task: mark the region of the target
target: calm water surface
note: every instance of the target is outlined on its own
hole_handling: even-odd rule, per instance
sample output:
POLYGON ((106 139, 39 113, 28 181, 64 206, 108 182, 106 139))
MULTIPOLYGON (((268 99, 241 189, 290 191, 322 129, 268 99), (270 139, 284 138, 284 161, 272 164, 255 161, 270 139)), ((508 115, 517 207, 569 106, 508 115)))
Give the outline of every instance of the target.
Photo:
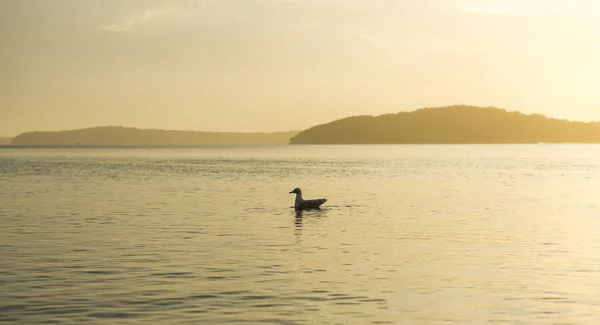
POLYGON ((261 147, 0 149, 0 323, 7 324, 266 324, 597 324, 600 320, 600 146, 570 145, 479 146, 283 146, 261 147), (287 193, 299 185, 307 198, 329 198, 323 209, 296 215, 292 208, 293 196, 287 193))

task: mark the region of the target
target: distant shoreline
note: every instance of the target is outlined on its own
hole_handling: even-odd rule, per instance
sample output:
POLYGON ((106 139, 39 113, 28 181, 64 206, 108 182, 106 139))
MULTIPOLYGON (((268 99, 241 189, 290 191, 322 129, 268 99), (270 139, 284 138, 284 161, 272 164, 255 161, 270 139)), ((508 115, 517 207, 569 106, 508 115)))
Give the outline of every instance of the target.
POLYGON ((238 147, 249 148, 272 147, 343 147, 347 146, 360 147, 377 147, 392 146, 396 147, 437 146, 441 147, 448 146, 542 146, 567 146, 590 145, 600 145, 600 143, 585 143, 580 143, 417 143, 413 144, 409 143, 397 144, 298 144, 294 145, 290 144, 268 144, 264 145, 242 144, 241 145, 235 144, 196 145, 176 146, 146 145, 122 145, 124 146, 111 145, 78 146, 66 145, 0 145, 0 149, 9 149, 13 150, 28 149, 83 149, 87 150, 102 149, 191 149, 214 148, 233 148, 238 147))
POLYGON ((134 149, 137 148, 188 148, 211 147, 256 147, 279 146, 291 146, 288 144, 209 144, 187 145, 115 145, 20 145, 2 144, 0 148, 24 148, 22 149, 30 148, 49 149, 58 148, 91 149, 113 148, 117 149, 121 148, 125 149, 130 148, 134 149))
POLYGON ((73 130, 46 132, 27 132, 14 137, 11 145, 24 146, 63 146, 76 147, 85 146, 89 147, 96 146, 151 146, 164 147, 175 146, 179 147, 186 146, 215 145, 264 145, 289 144, 291 138, 296 135, 299 131, 254 133, 216 132, 144 129, 114 126, 99 127, 73 130))
POLYGON ((13 138, 0 138, 0 147, 36 148, 123 148, 154 147, 159 148, 172 147, 239 146, 290 145, 389 145, 393 144, 414 145, 493 145, 538 144, 600 144, 600 122, 576 122, 552 118, 539 114, 525 114, 518 112, 510 112, 499 108, 458 105, 454 106, 424 108, 409 112, 403 112, 373 116, 367 115, 346 117, 300 131, 274 132, 215 132, 151 129, 144 129, 116 126, 104 126, 82 129, 59 131, 37 131, 23 133, 13 138))

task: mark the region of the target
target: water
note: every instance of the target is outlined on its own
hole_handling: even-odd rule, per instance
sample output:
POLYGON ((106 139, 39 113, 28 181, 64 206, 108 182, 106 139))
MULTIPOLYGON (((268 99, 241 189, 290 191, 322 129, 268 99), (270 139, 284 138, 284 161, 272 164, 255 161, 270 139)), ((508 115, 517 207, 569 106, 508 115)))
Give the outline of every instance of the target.
POLYGON ((295 146, 171 148, 0 148, 0 323, 9 324, 368 324, 590 324, 600 321, 600 145, 554 145, 482 146, 295 146), (304 212, 300 217, 292 210, 293 196, 287 193, 299 185, 307 198, 329 198, 323 210, 304 212))

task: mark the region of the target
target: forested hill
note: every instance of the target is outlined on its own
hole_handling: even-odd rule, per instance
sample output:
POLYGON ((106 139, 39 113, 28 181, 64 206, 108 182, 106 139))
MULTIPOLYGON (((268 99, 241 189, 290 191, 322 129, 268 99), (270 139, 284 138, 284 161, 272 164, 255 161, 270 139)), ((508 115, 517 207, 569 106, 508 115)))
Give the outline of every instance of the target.
POLYGON ((298 133, 297 131, 289 132, 259 133, 234 133, 166 130, 129 128, 112 126, 50 132, 28 132, 19 135, 12 140, 12 145, 69 146, 75 145, 94 146, 157 146, 204 145, 237 144, 242 145, 289 144, 290 138, 298 133))
POLYGON ((538 114, 528 115, 517 112, 509 112, 503 109, 488 107, 457 106, 425 108, 410 112, 403 112, 378 116, 359 116, 349 117, 313 127, 301 132, 291 139, 290 144, 449 144, 540 143, 600 143, 600 123, 596 122, 591 123, 575 122, 551 118, 538 114))

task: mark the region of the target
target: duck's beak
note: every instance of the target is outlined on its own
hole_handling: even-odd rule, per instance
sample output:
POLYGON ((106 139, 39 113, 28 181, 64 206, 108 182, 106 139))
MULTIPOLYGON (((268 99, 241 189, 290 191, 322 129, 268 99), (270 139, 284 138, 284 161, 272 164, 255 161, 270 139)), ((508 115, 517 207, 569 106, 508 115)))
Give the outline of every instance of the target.
POLYGON ((290 191, 289 194, 296 193, 294 191, 290 191))

